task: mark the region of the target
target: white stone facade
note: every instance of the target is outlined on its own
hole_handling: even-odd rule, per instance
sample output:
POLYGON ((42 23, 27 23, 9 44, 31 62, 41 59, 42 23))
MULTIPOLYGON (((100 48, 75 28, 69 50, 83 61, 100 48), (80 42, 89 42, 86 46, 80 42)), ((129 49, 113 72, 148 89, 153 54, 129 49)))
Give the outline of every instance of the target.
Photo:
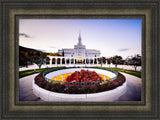
POLYGON ((64 49, 58 50, 58 53, 64 56, 65 57, 69 57, 78 58, 76 59, 81 58, 85 59, 83 58, 94 57, 100 57, 100 51, 95 49, 86 49, 86 46, 82 44, 81 39, 81 35, 79 34, 78 40, 78 44, 76 45, 74 45, 74 49, 64 49))

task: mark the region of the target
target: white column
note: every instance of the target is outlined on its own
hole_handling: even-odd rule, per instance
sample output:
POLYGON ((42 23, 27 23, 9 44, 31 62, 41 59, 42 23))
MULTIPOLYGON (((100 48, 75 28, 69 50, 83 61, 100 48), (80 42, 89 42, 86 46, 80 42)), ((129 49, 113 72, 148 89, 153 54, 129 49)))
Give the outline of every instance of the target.
POLYGON ((73 63, 75 64, 75 59, 73 59, 73 63))
POLYGON ((69 64, 71 64, 71 57, 69 60, 69 64))
POLYGON ((57 59, 59 58, 55 58, 55 65, 57 65, 57 59))
POLYGON ((62 58, 60 58, 60 64, 62 64, 62 58))
POLYGON ((84 59, 84 63, 86 64, 86 59, 84 59))
POLYGON ((52 63, 52 58, 50 58, 50 66, 52 63))
POLYGON ((89 59, 89 65, 90 63, 90 57, 89 59))

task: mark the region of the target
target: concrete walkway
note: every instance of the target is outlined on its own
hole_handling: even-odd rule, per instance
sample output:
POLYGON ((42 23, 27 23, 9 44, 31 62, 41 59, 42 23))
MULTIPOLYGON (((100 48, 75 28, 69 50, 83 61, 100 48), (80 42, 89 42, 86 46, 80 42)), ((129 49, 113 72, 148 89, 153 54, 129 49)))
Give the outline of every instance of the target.
POLYGON ((19 101, 40 101, 40 99, 36 96, 34 95, 32 87, 32 81, 34 80, 35 76, 37 76, 39 73, 31 75, 30 75, 19 79, 19 101))
POLYGON ((141 86, 142 82, 141 78, 139 78, 135 76, 131 75, 121 72, 119 73, 123 74, 126 78, 127 82, 127 92, 120 97, 117 101, 141 101, 141 86))
MULTIPOLYGON (((140 101, 141 99, 141 78, 136 77, 125 73, 120 72, 126 77, 127 83, 127 92, 118 98, 116 101, 140 101)), ((20 96, 19 100, 22 101, 42 101, 42 100, 38 98, 38 97, 34 95, 32 88, 32 82, 34 79, 36 75, 38 75, 38 72, 37 74, 29 75, 31 76, 24 77, 19 79, 19 96, 20 96)))

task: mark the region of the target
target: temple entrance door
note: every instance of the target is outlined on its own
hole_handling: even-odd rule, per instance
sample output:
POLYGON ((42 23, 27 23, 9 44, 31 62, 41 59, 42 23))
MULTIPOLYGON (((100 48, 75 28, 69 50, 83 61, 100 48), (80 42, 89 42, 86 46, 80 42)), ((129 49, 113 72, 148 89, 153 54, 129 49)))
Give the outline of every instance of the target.
POLYGON ((78 64, 82 64, 82 59, 83 61, 82 57, 78 57, 78 64))

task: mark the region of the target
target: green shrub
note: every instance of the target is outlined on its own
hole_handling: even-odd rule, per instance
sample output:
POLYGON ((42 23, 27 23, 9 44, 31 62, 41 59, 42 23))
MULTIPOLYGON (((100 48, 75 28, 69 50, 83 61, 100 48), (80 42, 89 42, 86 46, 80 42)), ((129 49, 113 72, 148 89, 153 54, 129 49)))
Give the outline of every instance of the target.
POLYGON ((66 93, 71 94, 79 94, 80 92, 79 87, 75 86, 69 86, 67 90, 66 89, 66 93))
POLYGON ((83 94, 94 93, 101 92, 114 89, 115 88, 122 85, 125 81, 125 77, 122 74, 118 73, 118 75, 117 79, 116 79, 112 81, 101 85, 99 84, 90 85, 84 86, 80 88, 80 87, 74 85, 72 86, 67 87, 64 85, 59 83, 53 84, 48 82, 44 79, 42 75, 43 73, 42 71, 40 74, 35 77, 35 83, 40 87, 53 92, 65 93, 72 94, 83 94))

